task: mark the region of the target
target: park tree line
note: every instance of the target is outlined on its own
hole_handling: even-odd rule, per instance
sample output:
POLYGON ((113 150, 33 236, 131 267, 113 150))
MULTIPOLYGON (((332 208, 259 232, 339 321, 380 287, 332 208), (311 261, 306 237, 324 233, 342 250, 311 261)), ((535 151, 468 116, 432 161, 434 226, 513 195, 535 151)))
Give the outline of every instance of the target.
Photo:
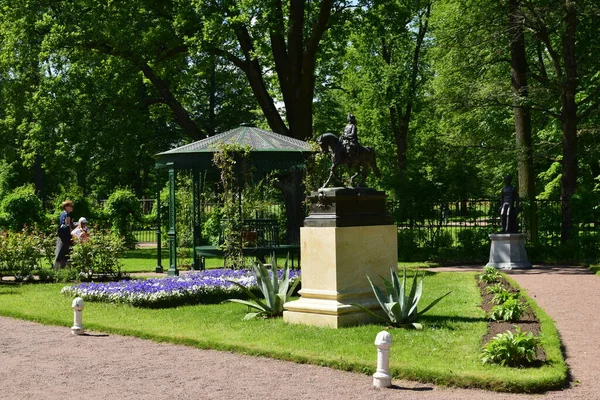
POLYGON ((505 174, 512 173, 518 180, 520 197, 562 200, 562 240, 571 238, 574 201, 598 202, 600 103, 600 38, 597 34, 600 6, 595 0, 373 0, 369 1, 317 0, 135 0, 108 2, 53 0, 0 0, 0 197, 22 185, 32 183, 43 200, 76 190, 96 198, 105 198, 117 187, 129 186, 139 196, 155 196, 157 183, 152 154, 236 127, 239 123, 251 121, 276 132, 306 141, 324 132, 340 133, 348 111, 357 115, 360 142, 376 148, 383 178, 370 182, 405 202, 446 201, 496 196, 505 174))

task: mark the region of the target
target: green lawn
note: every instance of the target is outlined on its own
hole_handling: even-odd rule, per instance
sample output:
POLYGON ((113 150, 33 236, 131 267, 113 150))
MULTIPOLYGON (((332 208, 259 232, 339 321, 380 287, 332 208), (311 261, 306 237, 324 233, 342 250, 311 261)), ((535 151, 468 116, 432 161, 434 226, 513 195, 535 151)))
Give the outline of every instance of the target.
POLYGON ((594 265, 590 265, 589 268, 591 271, 598 275, 600 275, 600 264, 596 264, 594 265))
MULTIPOLYGON (((122 271, 128 273, 154 272, 157 265, 157 248, 142 248, 127 251, 121 259, 123 266, 122 271)), ((399 262, 398 265, 401 269, 405 266, 408 268, 425 268, 439 266, 439 263, 427 262, 399 262)), ((214 258, 206 258, 207 268, 210 269, 223 267, 223 257, 216 257, 214 258)), ((169 268, 169 256, 168 249, 163 248, 161 256, 162 260, 162 265, 165 271, 169 268)), ((191 262, 188 258, 187 262, 191 262)))
MULTIPOLYGON (((244 321, 246 307, 235 304, 185 306, 173 309, 139 309, 128 306, 87 302, 84 314, 84 323, 87 329, 188 345, 196 347, 231 351, 320 365, 370 374, 375 373, 376 349, 373 342, 377 333, 385 328, 382 324, 340 329, 330 329, 286 324, 281 319, 244 321)), ((497 390, 530 392, 562 387, 566 379, 566 367, 561 355, 557 333, 551 320, 546 317, 543 321, 544 343, 549 362, 541 368, 521 369, 482 365, 478 358, 482 337, 486 331, 486 321, 480 306, 481 301, 473 273, 433 273, 425 279, 423 305, 450 289, 453 293, 426 314, 422 321, 426 328, 422 331, 392 329, 391 367, 394 377, 465 387, 478 387, 497 390)), ((62 284, 12 285, 0 285, 0 315, 8 316, 68 327, 72 324, 71 299, 59 294, 62 284)))

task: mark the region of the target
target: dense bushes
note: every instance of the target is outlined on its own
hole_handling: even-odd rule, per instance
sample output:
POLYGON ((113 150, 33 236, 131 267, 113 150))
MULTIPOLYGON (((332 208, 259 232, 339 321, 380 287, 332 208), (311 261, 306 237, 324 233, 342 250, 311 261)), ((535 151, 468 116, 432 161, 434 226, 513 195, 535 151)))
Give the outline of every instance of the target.
POLYGON ((4 228, 16 232, 22 230, 24 226, 28 226, 37 225, 43 221, 43 206, 41 201, 35 192, 33 185, 24 185, 14 190, 6 195, 0 204, 0 214, 2 214, 0 222, 4 228))
POLYGON ((113 279, 119 279, 122 277, 121 266, 119 259, 125 251, 124 240, 109 233, 99 232, 95 232, 89 239, 83 242, 76 243, 73 248, 70 258, 70 267, 78 271, 83 278, 91 279, 95 274, 113 279))
POLYGON ((100 276, 104 278, 117 279, 122 277, 120 260, 125 250, 123 240, 109 233, 101 232, 94 232, 88 241, 74 244, 68 268, 60 271, 53 271, 54 255, 56 237, 36 231, 23 232, 5 232, 0 235, 0 276, 13 276, 16 281, 33 281, 33 276, 37 275, 39 281, 63 281, 88 280, 100 276))
POLYGON ((133 192, 126 189, 116 189, 109 197, 105 205, 105 212, 110 219, 113 233, 125 239, 125 244, 129 247, 135 246, 136 240, 131 230, 133 223, 141 219, 141 213, 139 201, 133 192))
POLYGON ((26 279, 32 279, 34 271, 42 267, 43 255, 41 251, 42 245, 42 239, 39 235, 23 232, 7 232, 0 235, 0 275, 13 275, 17 281, 22 281, 26 279))

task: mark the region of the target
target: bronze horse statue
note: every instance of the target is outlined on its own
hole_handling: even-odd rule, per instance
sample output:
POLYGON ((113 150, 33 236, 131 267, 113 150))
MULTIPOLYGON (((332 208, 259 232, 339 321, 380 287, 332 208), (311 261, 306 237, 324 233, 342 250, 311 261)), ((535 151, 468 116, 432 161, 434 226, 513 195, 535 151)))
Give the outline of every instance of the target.
POLYGON ((374 150, 370 147, 359 145, 354 156, 350 158, 344 146, 336 134, 326 133, 317 137, 317 141, 323 153, 331 152, 332 156, 332 164, 329 177, 323 186, 324 188, 328 186, 332 178, 336 181, 340 181, 336 173, 337 169, 340 165, 347 165, 349 169, 353 169, 357 172, 350 177, 350 186, 353 186, 353 180, 361 173, 361 179, 357 187, 364 187, 369 171, 372 169, 375 175, 379 178, 380 172, 376 163, 376 155, 374 150))

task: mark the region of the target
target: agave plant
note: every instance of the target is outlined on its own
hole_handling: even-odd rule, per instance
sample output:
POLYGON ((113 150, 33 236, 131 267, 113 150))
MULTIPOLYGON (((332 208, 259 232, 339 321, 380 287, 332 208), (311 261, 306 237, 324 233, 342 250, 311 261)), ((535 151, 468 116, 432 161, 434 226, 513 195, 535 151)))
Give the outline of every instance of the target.
POLYGON ((445 297, 451 293, 451 291, 438 298, 431 303, 419 312, 417 307, 422 295, 423 289, 423 281, 425 272, 417 283, 419 272, 415 273, 410 291, 407 296, 406 291, 407 286, 406 269, 405 267, 401 283, 395 268, 391 268, 391 281, 382 277, 387 294, 384 294, 380 288, 374 285, 368 275, 367 278, 381 307, 385 313, 385 318, 358 304, 353 304, 376 317, 396 327, 413 327, 416 329, 422 329, 422 325, 416 322, 420 316, 429 310, 445 297))
POLYGON ((242 289, 254 302, 238 299, 229 299, 224 301, 243 304, 257 311, 247 313, 244 319, 250 319, 258 317, 266 317, 270 318, 282 315, 284 310, 283 305, 290 298, 300 281, 300 277, 291 283, 288 265, 289 255, 286 259, 283 271, 283 276, 281 281, 279 280, 275 255, 273 254, 271 258, 272 273, 270 274, 266 267, 260 261, 256 261, 252 268, 259 288, 263 295, 264 299, 259 299, 252 291, 238 283, 233 281, 229 281, 242 289))

